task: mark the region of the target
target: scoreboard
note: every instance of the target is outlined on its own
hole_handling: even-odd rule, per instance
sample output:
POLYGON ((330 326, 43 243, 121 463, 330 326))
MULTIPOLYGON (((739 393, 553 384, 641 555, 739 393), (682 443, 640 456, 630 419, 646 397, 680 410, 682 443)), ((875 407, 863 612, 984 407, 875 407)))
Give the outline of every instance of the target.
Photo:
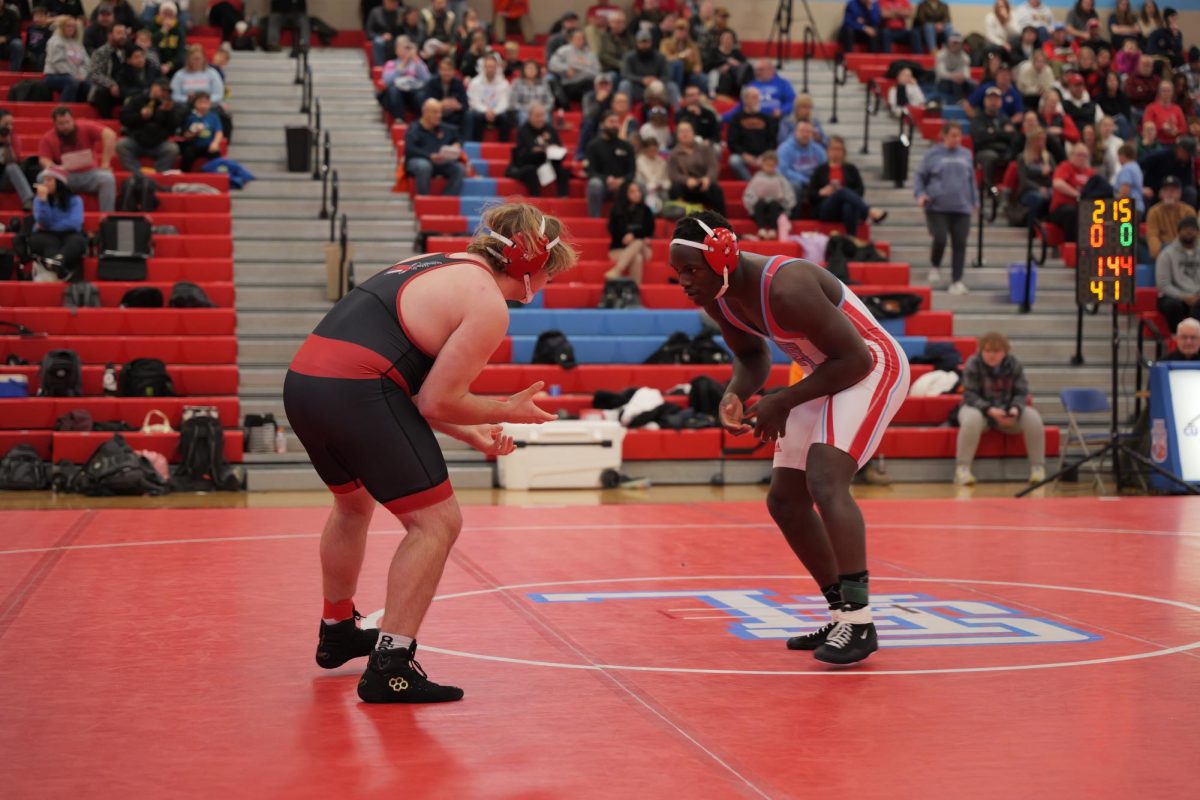
POLYGON ((1138 226, 1134 201, 1130 198, 1109 199, 1108 198, 1081 200, 1078 209, 1078 234, 1076 276, 1077 303, 1081 305, 1096 304, 1133 303, 1135 296, 1135 273, 1138 226))

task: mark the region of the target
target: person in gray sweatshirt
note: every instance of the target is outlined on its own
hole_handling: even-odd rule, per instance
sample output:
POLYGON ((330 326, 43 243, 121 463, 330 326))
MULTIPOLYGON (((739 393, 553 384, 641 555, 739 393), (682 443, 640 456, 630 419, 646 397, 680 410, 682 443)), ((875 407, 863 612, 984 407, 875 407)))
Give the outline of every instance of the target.
POLYGON ((968 291, 963 281, 966 249, 972 214, 978 204, 972 155, 967 149, 961 146, 962 134, 960 123, 948 121, 942 125, 941 142, 927 151, 916 173, 914 181, 914 195, 920 208, 925 210, 928 229, 932 237, 931 260, 929 283, 933 285, 940 282, 940 268, 948 235, 951 241, 952 257, 952 281, 948 291, 952 294, 964 294, 968 291))
POLYGON ((44 69, 45 77, 44 82, 53 89, 61 91, 60 103, 85 102, 90 86, 87 80, 90 60, 82 40, 82 31, 77 19, 63 15, 55 24, 55 31, 47 43, 44 69))
POLYGON ((1027 403, 1029 391, 1022 364, 1011 352, 1008 339, 1002 333, 990 332, 980 337, 977 351, 964 365, 962 378, 963 400, 958 412, 959 431, 957 438, 955 484, 966 486, 977 482, 970 470, 982 433, 989 428, 1008 435, 1023 435, 1031 469, 1030 483, 1037 483, 1045 479, 1045 444, 1044 423, 1037 410, 1027 403))
POLYGON ((1156 263, 1156 283, 1158 295, 1157 307, 1166 319, 1170 330, 1174 332, 1181 321, 1190 317, 1200 317, 1200 252, 1197 248, 1197 238, 1200 225, 1195 216, 1184 216, 1178 224, 1177 238, 1159 253, 1156 263))

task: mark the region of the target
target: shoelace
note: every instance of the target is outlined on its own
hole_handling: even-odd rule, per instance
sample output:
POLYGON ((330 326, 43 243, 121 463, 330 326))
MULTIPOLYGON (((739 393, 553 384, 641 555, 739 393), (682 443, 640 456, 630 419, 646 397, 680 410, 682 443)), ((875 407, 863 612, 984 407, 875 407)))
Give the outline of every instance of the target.
POLYGON ((837 648, 845 648, 850 642, 853 635, 853 624, 844 622, 837 622, 834 626, 827 638, 826 643, 837 648))

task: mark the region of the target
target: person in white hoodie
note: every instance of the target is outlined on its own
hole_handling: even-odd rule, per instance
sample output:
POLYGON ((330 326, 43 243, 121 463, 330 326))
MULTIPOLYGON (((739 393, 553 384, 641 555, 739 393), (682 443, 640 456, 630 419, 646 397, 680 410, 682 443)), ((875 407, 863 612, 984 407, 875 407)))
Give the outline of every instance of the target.
POLYGON ((86 102, 90 85, 87 80, 90 60, 82 41, 82 30, 77 19, 65 16, 59 18, 55 24, 55 31, 47 43, 44 81, 51 89, 61 91, 60 103, 86 102))
POLYGON ((499 69, 499 57, 494 53, 488 53, 482 58, 483 72, 471 79, 467 88, 468 108, 466 120, 466 140, 481 141, 484 129, 489 126, 496 128, 501 142, 508 142, 512 130, 514 113, 510 106, 511 87, 499 69))

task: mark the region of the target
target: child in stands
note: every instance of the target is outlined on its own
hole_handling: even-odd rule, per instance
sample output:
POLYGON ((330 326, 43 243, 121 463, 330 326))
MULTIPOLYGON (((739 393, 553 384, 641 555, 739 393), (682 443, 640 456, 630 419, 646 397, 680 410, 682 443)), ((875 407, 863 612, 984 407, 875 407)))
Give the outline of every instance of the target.
POLYGON ((199 92, 194 95, 192 108, 182 127, 183 140, 180 145, 181 167, 184 172, 190 172, 197 158, 219 157, 224 136, 220 119, 212 107, 211 97, 205 92, 199 92))

